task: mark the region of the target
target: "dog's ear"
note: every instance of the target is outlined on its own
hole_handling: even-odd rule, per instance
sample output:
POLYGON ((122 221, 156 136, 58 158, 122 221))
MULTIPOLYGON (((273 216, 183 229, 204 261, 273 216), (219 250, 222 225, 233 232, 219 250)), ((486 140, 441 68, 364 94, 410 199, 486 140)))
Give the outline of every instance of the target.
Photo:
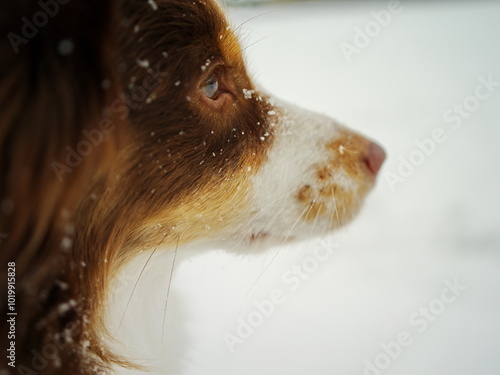
MULTIPOLYGON (((54 265, 71 241, 61 242, 69 230, 73 211, 98 167, 100 158, 112 142, 105 142, 89 152, 75 155, 69 150, 76 150, 85 132, 97 127, 103 109, 114 94, 114 79, 111 69, 111 22, 112 0, 4 0, 1 5, 0 22, 0 242, 1 279, 7 280, 7 262, 16 262, 16 289, 18 316, 16 339, 18 359, 30 361, 30 351, 43 341, 39 327, 48 302, 39 298, 54 284, 58 270, 54 265)), ((5 283, 2 284, 1 301, 7 301, 5 283)), ((2 334, 0 340, 3 346, 8 334, 2 334)), ((6 312, 7 305, 2 304, 2 313, 6 312)), ((1 332, 7 332, 6 327, 3 322, 1 332)))

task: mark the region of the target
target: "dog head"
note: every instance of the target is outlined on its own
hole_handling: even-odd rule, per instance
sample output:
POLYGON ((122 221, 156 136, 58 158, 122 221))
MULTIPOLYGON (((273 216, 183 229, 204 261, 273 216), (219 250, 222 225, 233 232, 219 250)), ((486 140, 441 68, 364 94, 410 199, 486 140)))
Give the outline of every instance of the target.
MULTIPOLYGON (((188 242, 201 239, 232 240, 251 242, 266 238, 274 241, 323 234, 349 221, 357 211, 366 193, 371 189, 385 154, 376 144, 341 126, 329 118, 282 103, 259 91, 247 73, 238 38, 215 1, 172 1, 134 2, 124 1, 121 6, 117 34, 116 72, 120 80, 123 97, 111 106, 111 114, 123 120, 124 145, 114 169, 100 185, 96 206, 102 220, 115 219, 115 229, 126 236, 121 242, 124 248, 145 248, 172 241, 188 242)), ((108 232, 105 237, 117 239, 108 232)))

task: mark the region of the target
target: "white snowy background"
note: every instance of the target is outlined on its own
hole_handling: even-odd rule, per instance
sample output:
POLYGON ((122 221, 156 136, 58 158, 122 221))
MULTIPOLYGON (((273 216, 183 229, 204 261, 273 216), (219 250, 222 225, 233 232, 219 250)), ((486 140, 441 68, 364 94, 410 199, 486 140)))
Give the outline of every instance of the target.
POLYGON ((442 118, 445 112, 475 93, 481 77, 500 82, 500 1, 401 2, 403 10, 348 63, 339 45, 344 42, 353 45, 357 27, 363 30, 376 12, 388 9, 388 2, 363 2, 308 2, 228 8, 234 28, 247 20, 239 29, 251 72, 258 83, 275 96, 328 115, 378 141, 389 154, 377 184, 356 221, 328 240, 340 244, 329 259, 320 263, 296 291, 281 278, 295 266, 301 266, 320 244, 317 240, 254 254, 216 251, 200 255, 182 255, 173 277, 165 332, 170 332, 170 362, 175 374, 204 375, 304 375, 402 374, 407 375, 500 375, 500 86, 487 99, 482 101, 457 130, 442 118), (230 353, 223 337, 225 333, 237 335, 238 324, 257 310, 253 302, 269 299, 274 289, 283 292, 285 300, 230 353), (398 173, 398 167, 417 147, 414 141, 429 138, 436 128, 443 128, 447 138, 402 182, 390 187, 386 180, 387 173, 398 173), (444 302, 441 294, 449 282, 461 285, 454 302, 444 302), (394 343, 402 333, 411 344, 398 350, 394 343), (386 355, 383 346, 392 348, 393 359, 386 355), (426 319, 421 308, 430 309, 426 319))

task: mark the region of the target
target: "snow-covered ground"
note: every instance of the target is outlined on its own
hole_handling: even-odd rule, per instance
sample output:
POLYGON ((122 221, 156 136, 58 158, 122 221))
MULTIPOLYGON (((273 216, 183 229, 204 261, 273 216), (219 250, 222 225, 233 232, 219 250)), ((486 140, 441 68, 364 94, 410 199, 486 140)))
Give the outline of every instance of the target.
POLYGON ((166 326, 171 364, 175 374, 204 375, 306 375, 376 375, 380 374, 429 375, 500 375, 500 136, 500 3, 492 1, 402 2, 398 12, 388 21, 389 2, 311 2, 229 9, 235 27, 248 20, 239 29, 251 71, 258 83, 271 93, 286 100, 329 115, 377 140, 387 150, 388 158, 375 190, 370 195, 358 219, 331 238, 282 248, 270 264, 278 249, 256 254, 230 254, 220 251, 194 256, 184 255, 174 274, 166 326), (374 35, 364 48, 357 27, 374 35), (453 105, 463 103, 463 111, 453 105), (296 267, 301 267, 301 280, 296 267))

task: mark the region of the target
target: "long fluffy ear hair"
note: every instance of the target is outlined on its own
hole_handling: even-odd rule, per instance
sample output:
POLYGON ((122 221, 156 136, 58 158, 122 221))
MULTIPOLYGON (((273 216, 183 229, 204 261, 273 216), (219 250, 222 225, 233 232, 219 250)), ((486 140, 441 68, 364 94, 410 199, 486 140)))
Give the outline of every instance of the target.
POLYGON ((94 176, 106 166, 101 163, 103 153, 112 152, 114 142, 109 139, 96 146, 89 154, 68 162, 69 149, 76 150, 85 133, 97 128, 104 107, 116 95, 111 66, 111 39, 108 29, 111 24, 112 0, 4 0, 1 5, 0 20, 0 243, 1 326, 0 340, 3 358, 11 343, 15 342, 15 366, 26 374, 38 373, 79 374, 82 367, 69 342, 78 342, 79 329, 68 330, 68 324, 78 319, 73 286, 76 281, 71 273, 70 259, 72 239, 72 214, 94 176), (15 289, 10 287, 9 296, 15 305, 7 304, 7 276, 13 277, 12 266, 8 275, 8 264, 15 264, 15 289), (15 332, 6 320, 8 311, 15 312, 15 332), (9 332, 16 334, 13 339, 9 332))

